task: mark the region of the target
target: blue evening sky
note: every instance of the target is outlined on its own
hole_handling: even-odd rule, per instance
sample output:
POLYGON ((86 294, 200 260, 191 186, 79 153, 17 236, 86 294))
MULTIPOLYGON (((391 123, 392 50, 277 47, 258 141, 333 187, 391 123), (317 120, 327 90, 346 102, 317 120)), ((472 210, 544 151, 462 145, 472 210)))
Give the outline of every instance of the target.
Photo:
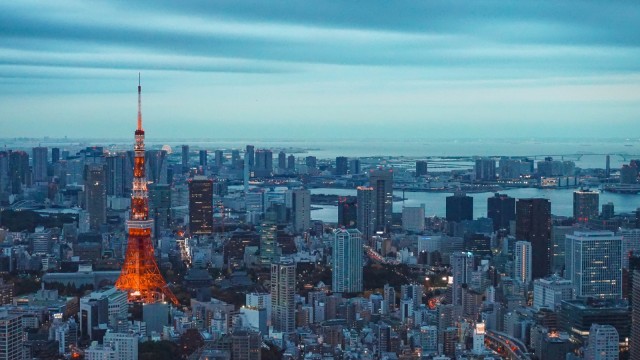
POLYGON ((0 137, 51 136, 128 138, 135 126, 137 73, 142 72, 144 125, 150 138, 346 138, 551 137, 639 137, 640 124, 640 1, 426 1, 263 1, 216 0, 206 1, 144 0, 140 1, 0 0, 0 137))

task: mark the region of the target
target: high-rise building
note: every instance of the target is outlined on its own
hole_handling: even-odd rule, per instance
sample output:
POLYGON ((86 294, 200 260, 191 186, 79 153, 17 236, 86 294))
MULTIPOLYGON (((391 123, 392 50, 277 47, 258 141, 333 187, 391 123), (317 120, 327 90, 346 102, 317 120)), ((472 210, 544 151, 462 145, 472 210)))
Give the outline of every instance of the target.
POLYGON ((588 222, 589 220, 598 218, 599 214, 599 193, 596 191, 582 190, 578 190, 573 193, 573 216, 576 221, 584 223, 588 222))
POLYGON ((392 222, 393 194, 393 170, 380 168, 381 169, 370 170, 369 175, 369 182, 374 192, 374 209, 376 231, 380 231, 389 232, 391 228, 392 222))
POLYGON ((22 193, 22 188, 24 185, 28 185, 29 181, 30 172, 29 163, 29 157, 27 153, 23 151, 12 151, 9 156, 9 179, 11 184, 10 188, 12 194, 18 194, 22 193))
POLYGON ((415 175, 416 177, 425 176, 428 174, 428 164, 426 160, 417 160, 415 166, 415 175))
POLYGON ((220 169, 224 164, 224 154, 222 150, 215 150, 215 154, 214 152, 215 158, 215 164, 216 168, 220 169))
POLYGON ((241 329, 235 329, 231 335, 231 352, 234 360, 260 360, 261 356, 262 338, 260 332, 251 330, 241 329))
POLYGON ((637 183, 637 182, 639 171, 638 167, 632 164, 629 165, 625 164, 621 167, 620 172, 620 183, 623 184, 633 184, 637 183))
POLYGON ((615 215, 615 210, 614 203, 610 202, 609 202, 605 204, 602 204, 601 209, 602 209, 601 214, 602 219, 607 220, 612 219, 615 215))
POLYGON ((536 279, 533 286, 534 290, 533 297, 533 307, 537 310, 544 308, 548 308, 555 311, 559 309, 562 301, 573 299, 574 288, 570 280, 563 279, 557 276, 550 276, 552 277, 541 279, 536 279))
POLYGON ((332 289, 334 293, 355 293, 363 291, 363 243, 360 231, 356 229, 336 229, 334 232, 334 238, 332 250, 332 289))
POLYGON ((92 230, 99 230, 100 226, 106 223, 106 210, 107 206, 106 185, 106 177, 105 168, 103 165, 95 164, 86 165, 85 172, 85 191, 86 201, 85 199, 86 208, 89 214, 89 228, 92 230))
POLYGON ((122 197, 129 196, 128 191, 130 187, 128 184, 130 184, 132 180, 127 178, 127 174, 130 173, 126 169, 128 165, 134 166, 128 161, 128 154, 125 152, 120 152, 109 155, 105 157, 106 167, 106 190, 108 196, 122 197))
POLYGON ((608 325, 604 325, 592 324, 589 332, 589 336, 587 346, 585 353, 585 360, 619 360, 619 335, 615 327, 608 325))
POLYGON ((360 160, 358 159, 352 159, 350 160, 349 161, 349 173, 353 175, 357 175, 361 173, 361 167, 360 160))
POLYGON ((357 203, 357 196, 346 196, 344 197, 338 197, 338 226, 348 228, 355 228, 357 225, 358 208, 357 203))
POLYGON ((285 152, 284 151, 280 151, 278 155, 278 168, 280 171, 288 169, 287 168, 287 156, 285 152))
POLYGON ((455 306, 463 306, 463 284, 468 284, 471 280, 472 273, 474 269, 474 258, 472 253, 468 252, 456 252, 451 255, 450 260, 452 271, 453 282, 452 287, 452 304, 455 306))
POLYGON ((52 164, 58 163, 60 160, 60 148, 58 148, 54 147, 53 149, 52 147, 52 164))
POLYGON ((103 344, 108 345, 115 349, 116 356, 114 360, 138 360, 138 342, 139 344, 138 336, 134 334, 124 333, 119 333, 115 332, 107 331, 103 339, 103 344))
POLYGON ((48 147, 35 147, 32 149, 33 155, 33 182, 43 182, 47 181, 48 154, 48 147))
POLYGON ((145 159, 147 179, 150 182, 156 184, 168 184, 167 177, 168 165, 166 159, 167 154, 166 150, 147 150, 145 153, 145 159))
POLYGON ((273 174, 273 154, 271 150, 261 149, 255 151, 255 164, 253 170, 255 177, 271 177, 273 174))
POLYGON ((36 254, 45 255, 51 253, 52 239, 52 233, 50 229, 46 229, 42 227, 37 227, 34 233, 30 234, 29 238, 31 242, 32 254, 36 254))
POLYGON ((496 193, 494 196, 487 199, 487 217, 493 220, 494 231, 501 229, 509 229, 511 221, 515 220, 515 199, 505 194, 496 193))
POLYGON ((357 227, 360 231, 365 242, 367 243, 371 241, 371 239, 375 233, 376 225, 375 220, 376 222, 374 199, 374 189, 371 187, 361 187, 363 186, 357 188, 357 227))
POLYGON ((631 334, 629 343, 630 355, 630 359, 640 359, 640 270, 633 270, 633 281, 632 290, 630 296, 632 300, 631 305, 631 315, 632 319, 631 326, 631 334))
POLYGON ((24 338, 22 322, 22 314, 8 314, 6 310, 5 311, 0 312, 0 337, 2 341, 0 341, 0 359, 5 360, 22 360, 24 357, 24 338))
POLYGON ((572 234, 575 229, 573 226, 564 226, 556 225, 552 226, 551 235, 551 246, 552 251, 551 266, 551 271, 554 273, 563 274, 565 265, 565 235, 572 234))
POLYGON ((396 297, 395 288, 389 284, 385 284, 383 290, 383 299, 384 303, 383 308, 383 312, 384 314, 388 314, 393 311, 395 311, 396 303, 396 297))
POLYGON ((519 199, 516 203, 516 239, 530 241, 532 248, 532 263, 535 265, 532 271, 532 279, 543 278, 549 275, 551 270, 551 205, 549 200, 540 198, 531 198, 529 199, 519 199))
POLYGON ((305 159, 305 163, 308 168, 311 169, 316 169, 317 167, 317 158, 314 156, 307 156, 305 159))
POLYGON ((277 228, 276 224, 271 221, 264 221, 260 228, 260 264, 265 267, 269 267, 272 261, 278 257, 277 228))
POLYGON ((275 331, 289 334, 295 332, 295 304, 296 282, 296 266, 291 258, 281 258, 271 263, 271 279, 270 283, 271 289, 271 301, 272 311, 271 313, 272 319, 271 323, 275 331))
POLYGON ((310 211, 311 194, 309 190, 303 189, 293 189, 286 192, 286 203, 291 212, 291 217, 294 231, 299 232, 303 232, 309 229, 311 224, 310 211))
POLYGON ((295 165, 296 161, 295 160, 295 156, 292 154, 290 154, 287 158, 287 170, 294 172, 295 170, 295 165))
POLYGON ((404 231, 414 232, 418 233, 424 231, 425 227, 425 207, 422 203, 421 206, 411 207, 403 207, 402 214, 402 226, 404 231))
POLYGON ((566 235, 565 274, 573 283, 576 297, 586 298, 590 297, 604 299, 619 299, 622 295, 622 237, 608 231, 575 231, 573 235, 566 235))
POLYGON ((343 156, 338 156, 340 157, 336 157, 335 164, 336 164, 335 171, 335 175, 339 176, 346 175, 348 172, 349 167, 348 164, 348 158, 343 156))
POLYGON ((189 149, 189 145, 182 145, 181 150, 182 148, 182 154, 181 152, 182 160, 182 166, 183 172, 187 172, 190 168, 189 157, 190 159, 189 149))
POLYGON ((496 163, 494 159, 486 158, 476 159, 474 168, 475 174, 475 179, 479 181, 490 181, 495 180, 496 176, 496 163))
POLYGON ((213 230, 213 181, 203 176, 197 176, 189 180, 189 229, 192 234, 211 234, 213 230))
POLYGON ((468 196, 462 192, 456 192, 454 195, 446 197, 446 220, 450 222, 459 222, 465 220, 473 220, 473 197, 468 196))
POLYGON ((207 151, 206 149, 202 149, 200 150, 199 151, 199 165, 204 169, 206 169, 208 164, 208 156, 207 151))
POLYGON ((625 269, 630 269, 630 259, 635 255, 640 255, 640 229, 635 229, 620 228, 616 233, 616 235, 622 236, 622 267, 625 269))
POLYGON ((149 210, 150 216, 154 219, 155 231, 154 233, 157 237, 161 229, 169 229, 171 214, 171 187, 167 184, 151 184, 148 186, 149 194, 149 210))
POLYGON ((252 172, 255 164, 255 149, 253 145, 247 145, 245 151, 245 157, 249 167, 250 172, 251 170, 252 172))
POLYGON ((0 151, 0 194, 4 192, 8 192, 10 190, 9 171, 9 154, 5 151, 0 151))
POLYGON ((531 243, 527 241, 518 241, 515 243, 514 258, 514 278, 521 283, 527 285, 531 283, 532 277, 532 270, 533 266, 532 261, 532 254, 531 243))

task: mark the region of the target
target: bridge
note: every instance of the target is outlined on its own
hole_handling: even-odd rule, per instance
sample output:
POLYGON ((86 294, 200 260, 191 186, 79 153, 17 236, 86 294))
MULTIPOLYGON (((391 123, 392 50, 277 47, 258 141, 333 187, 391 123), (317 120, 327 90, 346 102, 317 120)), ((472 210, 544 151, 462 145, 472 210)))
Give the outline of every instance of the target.
POLYGON ((503 357, 512 360, 527 360, 531 359, 524 344, 519 340, 512 337, 504 333, 490 330, 487 330, 485 334, 485 344, 491 349, 495 351, 503 357))
MULTIPOLYGON (((490 155, 484 157, 491 158, 499 158, 501 157, 517 159, 522 159, 526 158, 536 160, 542 160, 547 157, 553 157, 554 159, 579 161, 584 156, 605 156, 609 155, 612 157, 619 157, 623 159, 623 161, 628 161, 634 159, 640 159, 640 154, 633 154, 620 152, 616 153, 601 153, 581 152, 579 153, 557 154, 543 154, 521 155, 516 156, 510 155, 490 155)), ((444 158, 452 160, 471 160, 475 156, 430 156, 425 158, 428 160, 441 160, 444 158)))

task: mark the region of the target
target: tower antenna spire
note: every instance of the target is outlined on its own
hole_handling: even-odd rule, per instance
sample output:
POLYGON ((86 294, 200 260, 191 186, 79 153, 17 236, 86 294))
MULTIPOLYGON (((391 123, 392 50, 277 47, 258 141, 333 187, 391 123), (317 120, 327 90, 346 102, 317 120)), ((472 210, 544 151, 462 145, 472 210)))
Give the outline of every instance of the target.
POLYGON ((142 122, 141 103, 141 76, 139 71, 139 76, 138 95, 138 109, 137 128, 138 130, 142 130, 142 122))

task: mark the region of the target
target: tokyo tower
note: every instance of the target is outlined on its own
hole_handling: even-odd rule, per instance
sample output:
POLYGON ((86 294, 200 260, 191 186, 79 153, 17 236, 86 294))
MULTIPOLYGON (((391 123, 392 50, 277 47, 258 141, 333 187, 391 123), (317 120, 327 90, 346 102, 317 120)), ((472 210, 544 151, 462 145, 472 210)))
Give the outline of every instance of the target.
POLYGON ((115 284, 116 288, 128 292, 129 301, 151 303, 161 301, 163 297, 175 304, 179 304, 177 299, 168 286, 161 274, 154 256, 154 250, 151 238, 151 230, 153 226, 153 220, 149 218, 149 211, 147 185, 145 173, 145 158, 144 131, 142 127, 141 98, 141 88, 139 75, 138 96, 138 109, 137 128, 135 132, 134 159, 134 170, 133 189, 131 197, 131 213, 130 218, 127 222, 128 230, 128 243, 123 266, 120 275, 115 284))

